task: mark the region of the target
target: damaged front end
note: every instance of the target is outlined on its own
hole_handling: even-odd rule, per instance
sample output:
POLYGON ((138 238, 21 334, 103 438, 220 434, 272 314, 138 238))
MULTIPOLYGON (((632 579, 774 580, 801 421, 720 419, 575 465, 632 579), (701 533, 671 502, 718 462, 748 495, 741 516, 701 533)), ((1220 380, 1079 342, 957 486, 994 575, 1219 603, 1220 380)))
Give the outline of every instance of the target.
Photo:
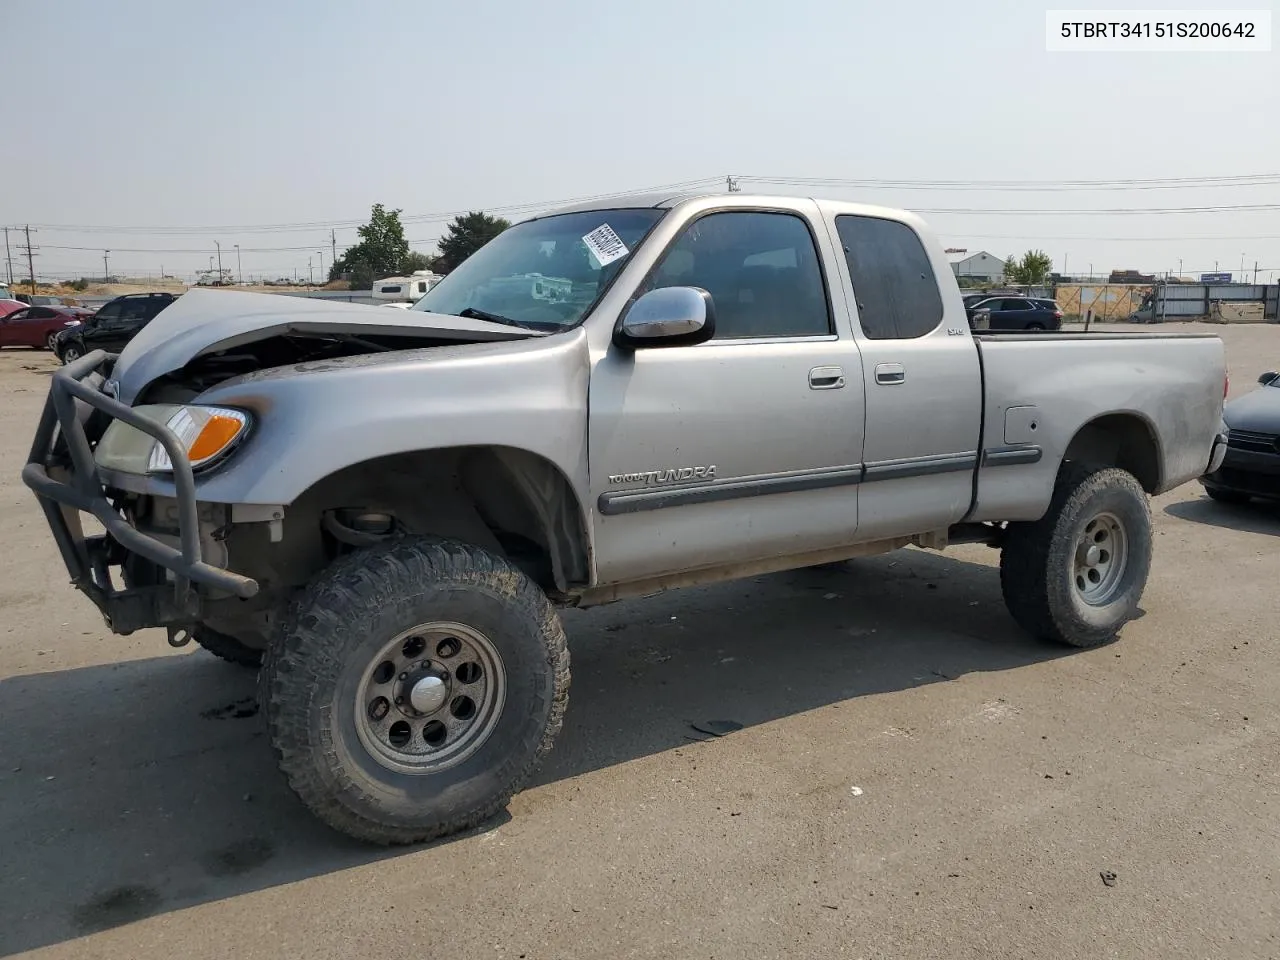
POLYGON ((258 582, 209 562, 202 527, 207 531, 217 518, 202 515, 217 507, 197 503, 192 466, 184 443, 168 425, 149 419, 102 390, 115 358, 99 350, 56 371, 22 479, 36 494, 73 583, 95 603, 114 632, 128 634, 145 627, 160 626, 170 629, 170 643, 183 643, 200 614, 197 585, 215 593, 247 599, 258 593, 258 582), (175 491, 171 514, 176 537, 144 532, 147 519, 134 515, 134 499, 102 485, 92 450, 112 420, 122 421, 156 441, 168 457, 175 491), (90 514, 104 527, 104 534, 86 535, 80 514, 90 514), (119 567, 122 583, 116 584, 110 570, 119 567))

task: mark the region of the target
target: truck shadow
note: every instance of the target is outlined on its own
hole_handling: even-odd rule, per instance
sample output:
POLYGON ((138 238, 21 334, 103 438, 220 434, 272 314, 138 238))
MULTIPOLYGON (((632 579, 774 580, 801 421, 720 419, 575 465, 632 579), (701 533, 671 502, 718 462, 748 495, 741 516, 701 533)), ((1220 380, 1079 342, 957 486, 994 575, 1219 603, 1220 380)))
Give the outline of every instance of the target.
MULTIPOLYGON (((399 856, 431 856, 430 849, 379 851, 330 832, 298 804, 277 773, 256 706, 253 675, 197 651, 188 656, 169 656, 6 679, 0 689, 0 956, 8 956, 184 908, 399 856)), ((994 568, 918 551, 846 564, 846 569, 799 571, 566 614, 575 677, 563 737, 531 787, 585 774, 706 738, 692 724, 760 724, 854 698, 951 680, 972 672, 1011 670, 1070 652, 1022 635, 1005 613, 994 568)))
POLYGON ((1203 495, 1200 499, 1183 501, 1166 506, 1163 511, 1170 516, 1180 519, 1242 532, 1268 535, 1280 537, 1280 505, 1258 501, 1239 505, 1218 503, 1203 495))

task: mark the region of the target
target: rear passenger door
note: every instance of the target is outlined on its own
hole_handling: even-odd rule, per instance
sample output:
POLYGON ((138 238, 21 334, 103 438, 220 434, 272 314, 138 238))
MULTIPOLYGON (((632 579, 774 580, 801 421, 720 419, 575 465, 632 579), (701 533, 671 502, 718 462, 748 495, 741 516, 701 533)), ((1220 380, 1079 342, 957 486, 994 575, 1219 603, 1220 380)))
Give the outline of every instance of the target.
POLYGON ((997 313, 993 311, 991 329, 1023 330, 1037 317, 1036 306, 1030 301, 1017 298, 1006 298, 1001 303, 1001 310, 997 313))
POLYGON ((907 223, 873 216, 836 213, 831 225, 844 253, 841 264, 861 353, 866 411, 863 457, 865 471, 859 497, 859 540, 904 535, 945 527, 963 517, 970 505, 980 439, 982 387, 979 359, 956 283, 946 262, 933 262, 915 229, 907 223))

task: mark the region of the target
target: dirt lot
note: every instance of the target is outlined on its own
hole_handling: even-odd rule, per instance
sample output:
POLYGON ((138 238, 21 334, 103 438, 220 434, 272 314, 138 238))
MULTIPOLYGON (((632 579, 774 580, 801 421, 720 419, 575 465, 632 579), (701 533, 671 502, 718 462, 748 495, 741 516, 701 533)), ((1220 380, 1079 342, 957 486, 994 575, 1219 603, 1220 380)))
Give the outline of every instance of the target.
MULTIPOLYGON (((47 355, 4 350, 0 367, 0 955, 118 958, 454 958, 1075 957, 1231 958, 1280 956, 1280 633, 1277 629, 1280 513, 1215 506, 1192 483, 1156 501, 1157 552, 1142 616, 1116 645, 1079 654, 1032 641, 1015 629, 1002 605, 992 550, 973 546, 938 555, 917 551, 629 603, 567 615, 575 677, 565 732, 548 765, 499 822, 466 837, 411 851, 372 851, 328 832, 296 803, 276 774, 252 700, 252 677, 199 651, 169 651, 158 631, 117 639, 71 588, 34 501, 17 478, 53 366, 47 355), (690 723, 736 720, 743 730, 703 742, 690 723)), ((1280 328, 1201 326, 1227 339, 1235 395, 1280 361, 1280 328)))

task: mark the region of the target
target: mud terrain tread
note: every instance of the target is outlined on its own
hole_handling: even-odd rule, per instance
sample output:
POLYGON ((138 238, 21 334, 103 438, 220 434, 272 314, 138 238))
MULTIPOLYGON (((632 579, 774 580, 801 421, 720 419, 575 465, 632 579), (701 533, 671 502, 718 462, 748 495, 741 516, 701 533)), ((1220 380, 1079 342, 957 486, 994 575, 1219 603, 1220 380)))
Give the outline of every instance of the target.
POLYGON ((204 650, 223 660, 236 665, 253 668, 258 668, 261 664, 264 651, 247 646, 235 638, 199 625, 193 632, 192 637, 204 650))
MULTIPOLYGON (((1123 621, 1110 628, 1084 624, 1072 614, 1070 584, 1046 575, 1053 558, 1069 554, 1074 548, 1071 527, 1083 503, 1102 489, 1117 488, 1134 497, 1145 517, 1145 530, 1128 531, 1134 539, 1135 561, 1149 565, 1151 548, 1150 508, 1144 490, 1133 475, 1121 469, 1072 464, 1061 471, 1049 509, 1038 521, 1010 523, 1000 562, 1001 586, 1007 609, 1020 626, 1037 637, 1084 649, 1100 646, 1114 638, 1123 621)), ((1142 571, 1141 580, 1145 586, 1146 571, 1142 571)))
POLYGON ((343 556, 296 596, 274 642, 269 646, 259 678, 259 698, 269 726, 278 765, 293 790, 320 819, 341 832, 376 845, 416 844, 469 829, 489 820, 522 787, 551 748, 563 724, 570 682, 570 659, 565 635, 557 613, 543 592, 521 572, 501 558, 470 544, 430 538, 405 538, 343 556), (553 677, 551 698, 538 697, 537 710, 547 710, 547 720, 532 751, 524 744, 510 752, 496 774, 501 787, 472 809, 440 822, 407 827, 387 824, 358 813, 353 807, 367 809, 377 801, 346 770, 327 730, 316 731, 308 719, 315 694, 328 684, 327 674, 341 665, 342 633, 359 625, 351 623, 351 613, 413 600, 413 585, 441 582, 482 587, 503 597, 513 615, 537 624, 545 646, 546 663, 553 677))

